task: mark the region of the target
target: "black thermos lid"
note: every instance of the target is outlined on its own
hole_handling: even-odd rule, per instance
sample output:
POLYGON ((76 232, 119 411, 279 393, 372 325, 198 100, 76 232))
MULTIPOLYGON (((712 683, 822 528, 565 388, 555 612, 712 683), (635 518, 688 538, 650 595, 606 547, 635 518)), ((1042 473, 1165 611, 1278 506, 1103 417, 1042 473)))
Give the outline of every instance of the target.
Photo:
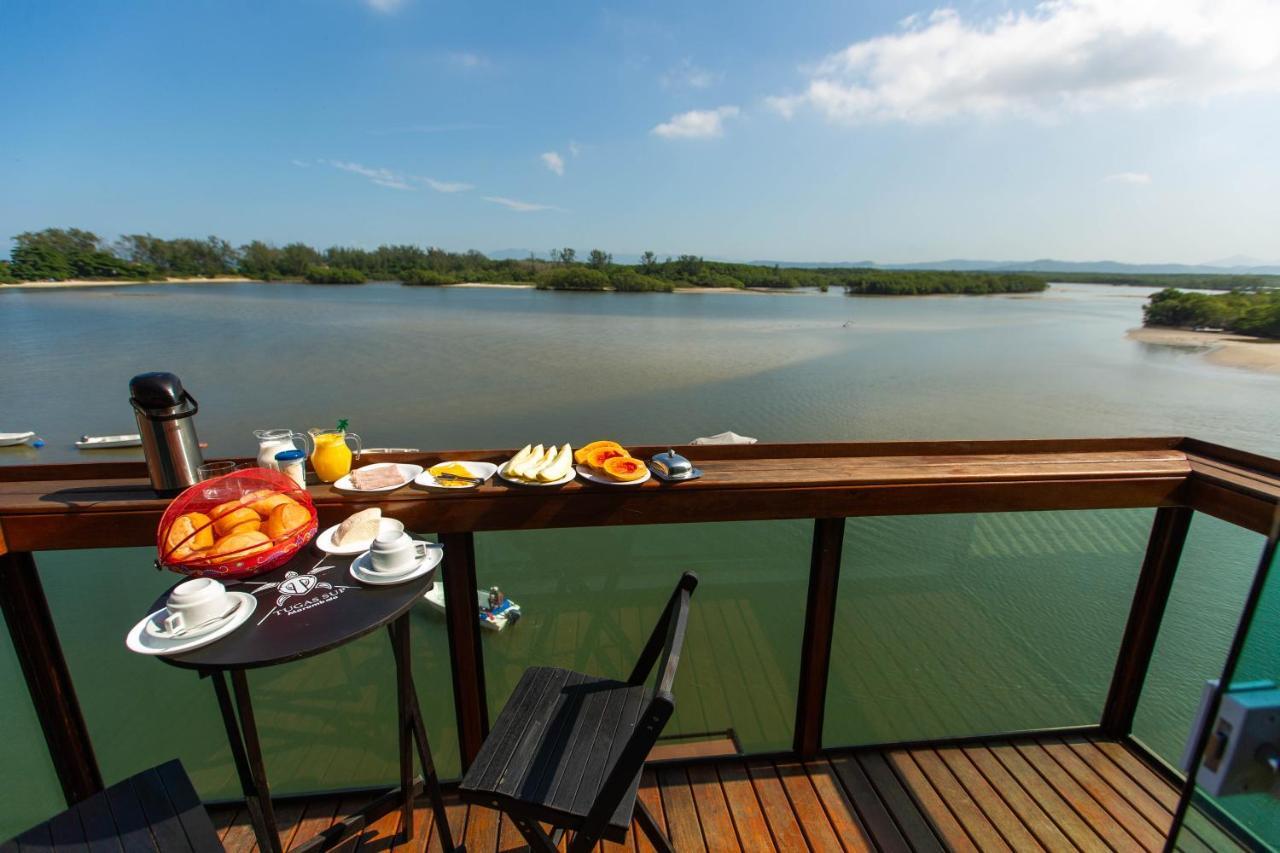
POLYGON ((184 399, 190 399, 185 393, 181 381, 176 375, 166 372, 148 372, 134 377, 130 382, 130 394, 135 405, 148 412, 155 412, 172 409, 183 404, 184 399))

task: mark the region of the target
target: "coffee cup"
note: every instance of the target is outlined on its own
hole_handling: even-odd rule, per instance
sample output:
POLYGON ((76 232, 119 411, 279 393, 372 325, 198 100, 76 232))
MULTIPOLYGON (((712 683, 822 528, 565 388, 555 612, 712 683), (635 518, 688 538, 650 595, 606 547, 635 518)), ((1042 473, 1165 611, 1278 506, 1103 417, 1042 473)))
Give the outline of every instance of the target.
POLYGON ((374 573, 391 574, 407 571, 413 568, 426 557, 429 543, 417 541, 403 531, 387 530, 380 530, 370 549, 370 568, 374 573))
POLYGON ((234 603, 221 582, 210 578, 196 578, 178 584, 171 592, 166 602, 167 612, 162 622, 165 633, 174 634, 188 630, 226 614, 234 603))

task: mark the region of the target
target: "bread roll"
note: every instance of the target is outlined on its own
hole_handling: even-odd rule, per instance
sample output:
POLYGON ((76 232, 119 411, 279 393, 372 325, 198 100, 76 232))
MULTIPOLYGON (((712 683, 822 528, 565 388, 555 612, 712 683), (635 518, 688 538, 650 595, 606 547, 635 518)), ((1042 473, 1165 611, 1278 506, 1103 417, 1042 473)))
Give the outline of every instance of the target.
POLYGON ((258 531, 250 531, 228 535, 221 538, 214 544, 210 558, 213 563, 222 563, 245 558, 270 549, 272 545, 271 541, 265 534, 258 531))
POLYGON ((191 544, 194 540, 196 529, 191 519, 185 514, 175 519, 168 531, 165 538, 165 558, 179 561, 184 560, 192 554, 191 544))
POLYGON ((264 520, 269 519, 274 509, 278 506, 285 504, 300 506, 290 497, 280 492, 273 492, 249 504, 249 507, 264 520))
POLYGON ((213 524, 215 533, 221 537, 236 533, 241 533, 259 530, 262 524, 262 520, 257 513, 247 506, 240 506, 215 517, 213 524))
POLYGON ((274 541, 279 540, 305 526, 311 518, 310 514, 305 508, 293 501, 285 499, 289 502, 277 505, 271 512, 264 529, 267 536, 274 541))
POLYGON ((339 546, 349 541, 372 541, 377 535, 382 514, 380 508, 375 507, 355 513, 339 525, 333 536, 333 544, 339 546))
POLYGON ((187 512, 178 518, 189 520, 195 531, 195 536, 186 543, 192 550, 205 550, 213 546, 214 540, 214 532, 209 516, 196 512, 187 512))

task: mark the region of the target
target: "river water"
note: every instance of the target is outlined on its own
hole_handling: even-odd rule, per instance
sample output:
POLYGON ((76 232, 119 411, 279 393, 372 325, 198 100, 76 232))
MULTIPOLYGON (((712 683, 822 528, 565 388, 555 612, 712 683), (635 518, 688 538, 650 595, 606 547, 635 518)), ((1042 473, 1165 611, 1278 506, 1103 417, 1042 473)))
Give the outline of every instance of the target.
MULTIPOLYGON (((1140 320, 1146 289, 1056 284, 1043 294, 1005 297, 852 298, 839 294, 573 294, 511 289, 226 284, 1 292, 0 430, 35 429, 48 441, 44 449, 0 449, 0 465, 88 458, 71 445, 79 435, 136 431, 126 393, 130 376, 150 369, 177 372, 200 402, 199 430, 211 456, 251 455, 255 428, 330 426, 345 417, 367 445, 436 448, 512 447, 529 442, 678 442, 729 429, 767 441, 1015 438, 1178 434, 1279 455, 1280 377, 1209 364, 1197 351, 1141 344, 1124 337, 1140 320)), ((825 740, 840 745, 1094 722, 1101 706, 1153 514, 1136 510, 850 520, 825 740)), ((808 522, 767 522, 478 535, 480 581, 501 584, 528 614, 514 629, 484 639, 489 701, 496 713, 524 666, 536 662, 624 672, 680 568, 695 567, 703 578, 677 693, 676 732, 733 732, 749 750, 779 749, 790 743, 809 546, 808 522)), ((232 795, 235 787, 208 688, 187 675, 126 654, 120 639, 146 603, 173 579, 150 571, 147 549, 37 555, 105 776, 113 779, 178 753, 207 797, 232 795)), ((337 653, 254 676, 275 790, 301 791, 386 781, 394 775, 389 656, 380 638, 369 638, 337 653)), ((1262 538, 1196 517, 1140 713, 1136 733, 1171 760, 1177 759, 1203 679, 1217 674, 1262 538)), ((4 729, 29 733, 0 745, 0 764, 28 768, 31 785, 0 805, 0 831, 46 814, 56 795, 33 716, 18 689, 0 700, 4 729)), ((426 609, 415 619, 418 677, 440 761, 450 773, 458 766, 442 624, 426 609)), ((0 650, 0 678, 17 686, 16 663, 7 642, 0 650)), ((1274 641, 1280 606, 1273 595, 1262 622, 1274 641)), ((139 458, 139 451, 118 451, 90 458, 139 458)))

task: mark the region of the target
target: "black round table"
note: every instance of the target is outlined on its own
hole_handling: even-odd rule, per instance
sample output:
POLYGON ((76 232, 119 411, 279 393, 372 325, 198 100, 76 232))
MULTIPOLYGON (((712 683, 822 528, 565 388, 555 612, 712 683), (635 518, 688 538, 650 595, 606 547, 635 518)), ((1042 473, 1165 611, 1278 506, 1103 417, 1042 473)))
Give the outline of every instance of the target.
MULTIPOLYGON (((206 646, 180 654, 159 658, 170 665, 194 670, 212 680, 238 774, 261 850, 281 853, 282 848, 272 805, 245 671, 297 660, 328 651, 386 627, 396 661, 400 787, 297 850, 325 849, 400 804, 406 839, 413 836, 413 799, 423 787, 431 799, 444 850, 455 850, 412 676, 409 612, 433 583, 437 569, 401 584, 377 586, 361 583, 348 571, 354 558, 326 555, 307 547, 281 567, 227 588, 254 595, 258 604, 249 619, 230 634, 206 646), (424 773, 422 784, 413 780, 414 745, 424 773), (231 691, 227 687, 225 673, 230 675, 231 691)), ((149 613, 165 606, 168 590, 152 606, 149 613)))

